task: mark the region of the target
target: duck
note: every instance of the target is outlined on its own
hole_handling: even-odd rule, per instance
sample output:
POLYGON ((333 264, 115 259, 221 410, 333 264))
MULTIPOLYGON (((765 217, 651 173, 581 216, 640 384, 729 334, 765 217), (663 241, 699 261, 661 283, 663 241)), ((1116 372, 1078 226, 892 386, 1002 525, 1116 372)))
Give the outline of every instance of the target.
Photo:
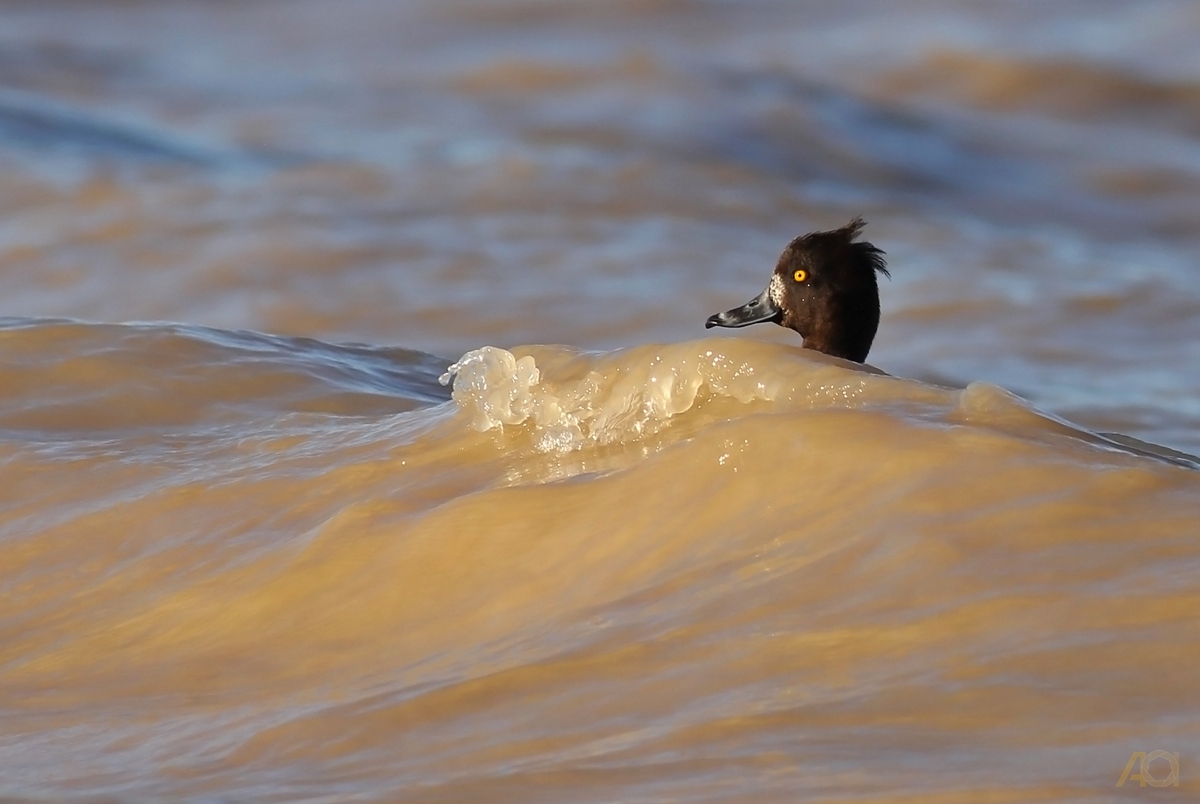
POLYGON ((865 363, 878 328, 880 309, 877 274, 890 277, 883 251, 869 242, 856 240, 867 223, 862 217, 856 217, 842 228, 805 234, 792 240, 781 254, 768 285, 758 297, 743 305, 708 317, 704 327, 738 328, 760 323, 772 322, 796 331, 801 336, 803 347, 857 363, 865 363))

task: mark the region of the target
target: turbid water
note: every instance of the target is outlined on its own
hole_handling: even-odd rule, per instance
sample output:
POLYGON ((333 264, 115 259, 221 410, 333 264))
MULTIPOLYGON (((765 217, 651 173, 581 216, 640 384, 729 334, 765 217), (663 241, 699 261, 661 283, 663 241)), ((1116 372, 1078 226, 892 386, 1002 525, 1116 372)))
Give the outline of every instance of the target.
POLYGON ((1187 2, 568 2, 96 2, 9 2, 0 7, 0 800, 16 802, 1092 802, 1195 799, 1200 740, 1200 300, 1200 11, 1187 2), (889 259, 880 330, 866 367, 815 354, 779 326, 705 332, 705 318, 757 295, 790 238, 858 216, 889 259))

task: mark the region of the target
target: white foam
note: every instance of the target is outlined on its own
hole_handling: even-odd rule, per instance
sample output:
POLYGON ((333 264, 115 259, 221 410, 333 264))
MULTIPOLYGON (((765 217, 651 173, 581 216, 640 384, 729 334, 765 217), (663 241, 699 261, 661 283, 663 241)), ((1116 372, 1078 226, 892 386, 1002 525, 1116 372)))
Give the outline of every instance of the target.
POLYGON ((466 353, 438 379, 443 386, 454 380, 452 395, 461 409, 472 413, 472 427, 482 432, 504 424, 520 424, 539 411, 544 400, 535 391, 540 381, 540 372, 531 356, 518 358, 510 352, 496 347, 487 346, 466 353))
POLYGON ((706 342, 642 346, 605 354, 584 353, 558 347, 522 347, 523 356, 490 345, 467 353, 441 377, 443 385, 453 380, 452 398, 470 418, 472 428, 482 432, 514 424, 532 429, 536 447, 545 452, 567 452, 587 445, 637 441, 660 431, 672 418, 692 409, 703 394, 734 399, 742 403, 773 402, 800 408, 859 406, 868 396, 868 382, 886 379, 871 376, 869 369, 849 370, 843 365, 829 365, 810 352, 729 338, 716 349, 706 342))
POLYGON ((484 432, 507 426, 525 428, 537 451, 564 454, 590 445, 631 444, 653 436, 706 398, 725 398, 745 404, 768 402, 775 413, 875 407, 895 414, 978 426, 1037 438, 1056 433, 1096 443, 1098 437, 1041 411, 1001 388, 977 382, 960 392, 887 376, 870 367, 854 365, 805 350, 742 339, 721 339, 662 345, 646 345, 605 353, 587 353, 563 347, 521 346, 514 352, 489 345, 467 353, 440 378, 443 385, 453 381, 452 397, 476 431, 484 432))
POLYGON ((462 410, 470 414, 472 427, 482 432, 506 425, 522 425, 535 427, 537 448, 549 452, 564 452, 578 449, 588 443, 604 444, 640 438, 658 431, 670 418, 691 408, 707 378, 686 361, 666 361, 657 356, 649 360, 626 360, 617 365, 590 370, 580 376, 554 382, 545 380, 532 355, 519 357, 504 349, 488 346, 467 353, 439 379, 447 385, 453 376, 452 397, 462 410))

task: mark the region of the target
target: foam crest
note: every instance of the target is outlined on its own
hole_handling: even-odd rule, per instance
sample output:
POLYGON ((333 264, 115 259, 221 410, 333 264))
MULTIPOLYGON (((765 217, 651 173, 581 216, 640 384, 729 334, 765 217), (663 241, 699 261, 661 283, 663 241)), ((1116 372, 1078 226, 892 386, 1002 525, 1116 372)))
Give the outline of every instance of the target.
POLYGON ((700 400, 718 396, 742 403, 769 402, 801 408, 858 406, 873 398, 895 398, 898 381, 874 375, 872 370, 825 362, 811 352, 749 341, 725 340, 642 346, 608 353, 585 353, 561 347, 521 347, 512 352, 489 345, 467 353, 440 378, 443 385, 453 380, 452 398, 471 419, 471 426, 481 432, 511 424, 531 428, 538 450, 564 452, 588 445, 635 441, 658 432, 674 418, 694 408, 700 400), (882 391, 873 390, 875 382, 887 385, 882 391))
MULTIPOLYGON (((854 365, 806 350, 745 339, 708 339, 674 344, 643 345, 611 352, 585 352, 561 346, 522 346, 510 351, 489 345, 467 353, 439 378, 443 386, 453 380, 452 399, 470 418, 470 427, 482 433, 507 426, 519 428, 540 452, 561 454, 593 446, 636 443, 661 432, 680 416, 703 406, 713 418, 725 419, 762 412, 802 414, 817 410, 870 408, 900 417, 987 429, 1038 441, 1066 437, 1098 447, 1195 465, 1192 455, 1166 455, 1154 445, 1119 443, 1043 412, 1003 389, 986 383, 973 383, 961 392, 886 375, 869 366, 854 365)), ((690 426, 681 436, 698 431, 690 426)))
POLYGON ((544 376, 533 355, 519 356, 498 347, 486 346, 463 355, 439 380, 446 385, 453 376, 453 400, 471 416, 471 427, 482 432, 506 425, 527 425, 535 430, 537 447, 544 451, 571 451, 590 443, 603 444, 643 435, 656 430, 671 417, 690 408, 703 381, 695 372, 677 371, 667 372, 661 377, 646 377, 644 373, 627 370, 608 373, 594 369, 583 372, 581 376, 556 379, 544 376))
POLYGON ((544 395, 536 391, 541 376, 533 357, 527 356, 519 359, 510 352, 496 347, 486 346, 467 353, 439 377, 439 383, 446 385, 454 378, 452 395, 460 408, 472 414, 472 427, 482 432, 504 424, 521 424, 532 415, 539 414, 544 395))

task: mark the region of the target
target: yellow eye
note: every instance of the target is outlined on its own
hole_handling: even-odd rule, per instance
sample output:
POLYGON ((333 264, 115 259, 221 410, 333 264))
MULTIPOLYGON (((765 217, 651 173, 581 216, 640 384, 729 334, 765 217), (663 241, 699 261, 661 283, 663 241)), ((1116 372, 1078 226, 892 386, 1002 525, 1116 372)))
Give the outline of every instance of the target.
POLYGON ((793 278, 795 282, 800 283, 805 282, 808 277, 807 271, 803 269, 799 269, 793 274, 793 278))

